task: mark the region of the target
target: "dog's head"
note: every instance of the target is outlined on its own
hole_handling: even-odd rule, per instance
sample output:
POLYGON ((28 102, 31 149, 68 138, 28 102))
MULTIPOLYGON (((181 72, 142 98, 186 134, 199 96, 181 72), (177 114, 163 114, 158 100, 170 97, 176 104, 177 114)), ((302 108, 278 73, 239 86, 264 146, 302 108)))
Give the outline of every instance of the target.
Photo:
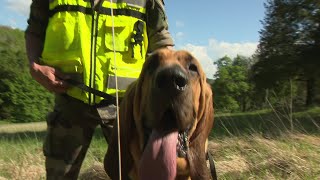
POLYGON ((140 112, 140 118, 142 119, 144 128, 151 129, 149 130, 156 129, 159 131, 185 131, 190 129, 196 118, 199 107, 199 100, 204 79, 203 74, 204 74, 197 60, 190 54, 184 51, 176 51, 163 50, 153 54, 144 65, 138 87, 140 87, 141 97, 141 105, 137 111, 140 112))
POLYGON ((172 168, 175 169, 175 164, 166 163, 169 161, 174 162, 177 156, 185 159, 188 152, 189 141, 196 128, 199 120, 203 119, 204 113, 210 104, 206 104, 211 97, 211 90, 206 82, 206 78, 202 68, 197 60, 188 51, 182 51, 160 50, 150 56, 144 65, 137 87, 137 92, 140 92, 135 101, 140 101, 140 106, 135 107, 136 118, 141 120, 140 124, 142 125, 143 133, 143 141, 146 149, 142 156, 141 166, 150 168, 154 163, 143 158, 150 158, 149 152, 153 157, 156 151, 164 151, 167 157, 161 157, 163 162, 168 169, 172 168), (157 144, 162 143, 161 147, 157 144))
POLYGON ((188 177, 191 173, 196 174, 198 164, 205 165, 205 144, 212 126, 213 118, 212 95, 211 88, 206 82, 206 78, 202 68, 196 58, 186 51, 175 51, 167 49, 163 49, 153 53, 145 62, 138 81, 130 86, 122 103, 120 108, 121 144, 129 150, 122 154, 126 159, 130 159, 129 167, 126 171, 130 172, 130 176, 141 179, 172 179, 181 174, 188 177), (178 161, 182 159, 185 161, 178 161))

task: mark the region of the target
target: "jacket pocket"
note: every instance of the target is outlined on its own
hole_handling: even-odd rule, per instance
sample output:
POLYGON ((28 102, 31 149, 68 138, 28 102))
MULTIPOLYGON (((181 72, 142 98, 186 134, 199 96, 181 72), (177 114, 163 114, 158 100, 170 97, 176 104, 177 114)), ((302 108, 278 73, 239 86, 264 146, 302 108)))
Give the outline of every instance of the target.
POLYGON ((145 37, 144 31, 145 23, 139 20, 134 21, 131 19, 124 20, 116 19, 114 21, 114 36, 113 38, 112 25, 112 21, 107 19, 106 24, 106 28, 105 43, 107 50, 114 51, 121 54, 122 60, 123 61, 128 64, 135 63, 138 61, 144 60, 146 52, 144 41, 145 37), (114 45, 113 43, 114 40, 114 45))
POLYGON ((130 27, 128 27, 128 24, 118 19, 116 19, 114 20, 114 24, 112 25, 111 18, 109 20, 109 17, 106 21, 106 26, 105 41, 105 45, 107 49, 112 51, 115 50, 115 51, 124 53, 129 51, 129 44, 131 32, 132 32, 130 27), (114 36, 113 38, 113 33, 112 26, 115 28, 114 29, 114 36), (114 40, 114 44, 113 42, 114 40))
POLYGON ((69 59, 74 58, 71 56, 78 56, 81 51, 81 45, 79 31, 79 24, 75 20, 75 16, 71 13, 57 13, 50 20, 46 31, 46 35, 43 52, 42 57, 46 59, 57 59, 62 57, 69 59))

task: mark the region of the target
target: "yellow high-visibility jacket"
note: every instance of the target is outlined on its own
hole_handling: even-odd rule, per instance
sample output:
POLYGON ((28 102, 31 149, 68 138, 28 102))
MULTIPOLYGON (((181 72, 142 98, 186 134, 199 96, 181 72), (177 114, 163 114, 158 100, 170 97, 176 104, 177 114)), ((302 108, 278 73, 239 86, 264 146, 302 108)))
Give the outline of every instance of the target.
MULTIPOLYGON (((129 84, 138 77, 145 59, 148 43, 146 23, 146 0, 115 0, 111 3, 105 0, 93 8, 92 2, 88 0, 51 0, 49 4, 50 16, 46 32, 44 47, 42 54, 42 63, 57 68, 63 72, 68 74, 72 79, 82 83, 85 85, 108 94, 114 95, 116 91, 115 86, 115 72, 118 78, 118 91, 121 96, 129 84)), ((71 87, 66 94, 90 104, 99 103, 103 98, 87 92, 76 87, 71 87)))

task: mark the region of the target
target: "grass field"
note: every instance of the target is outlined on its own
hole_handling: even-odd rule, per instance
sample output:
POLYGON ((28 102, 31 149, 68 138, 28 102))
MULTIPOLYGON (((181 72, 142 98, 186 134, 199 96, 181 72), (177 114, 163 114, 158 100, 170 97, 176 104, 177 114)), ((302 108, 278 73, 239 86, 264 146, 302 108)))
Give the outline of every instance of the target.
MULTIPOLYGON (((296 113, 293 116, 293 129, 291 129, 290 121, 285 113, 265 111, 241 114, 229 114, 217 115, 214 128, 210 137, 209 150, 213 155, 216 162, 216 167, 219 179, 316 179, 320 179, 320 108, 315 108, 310 110, 296 113)), ((19 180, 38 179, 44 179, 44 159, 42 153, 42 142, 45 135, 46 124, 42 123, 16 124, 0 124, 0 180, 5 179, 15 179, 19 180)), ((105 177, 101 163, 107 148, 105 141, 99 129, 97 130, 82 168, 80 179, 100 179, 105 177)))

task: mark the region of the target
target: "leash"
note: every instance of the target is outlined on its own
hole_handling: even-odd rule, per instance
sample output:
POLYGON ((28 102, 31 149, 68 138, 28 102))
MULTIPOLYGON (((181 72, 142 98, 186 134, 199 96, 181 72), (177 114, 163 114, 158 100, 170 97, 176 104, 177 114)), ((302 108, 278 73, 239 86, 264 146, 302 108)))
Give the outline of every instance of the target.
POLYGON ((115 35, 114 22, 113 5, 113 0, 110 0, 111 5, 110 6, 111 13, 112 29, 112 42, 113 48, 114 60, 115 70, 114 68, 115 73, 116 97, 116 102, 117 120, 117 130, 118 146, 118 150, 119 168, 119 180, 122 180, 122 176, 121 169, 122 165, 121 164, 121 153, 120 128, 119 110, 119 103, 118 86, 117 69, 116 53, 115 48, 115 35))
POLYGON ((102 97, 109 102, 113 103, 111 104, 116 104, 117 98, 104 92, 98 90, 88 86, 82 83, 72 79, 63 79, 64 81, 73 86, 90 93, 95 95, 98 96, 102 97))
POLYGON ((208 151, 206 155, 207 156, 207 160, 209 160, 210 168, 210 169, 212 180, 217 180, 217 175, 215 165, 212 154, 208 151))

